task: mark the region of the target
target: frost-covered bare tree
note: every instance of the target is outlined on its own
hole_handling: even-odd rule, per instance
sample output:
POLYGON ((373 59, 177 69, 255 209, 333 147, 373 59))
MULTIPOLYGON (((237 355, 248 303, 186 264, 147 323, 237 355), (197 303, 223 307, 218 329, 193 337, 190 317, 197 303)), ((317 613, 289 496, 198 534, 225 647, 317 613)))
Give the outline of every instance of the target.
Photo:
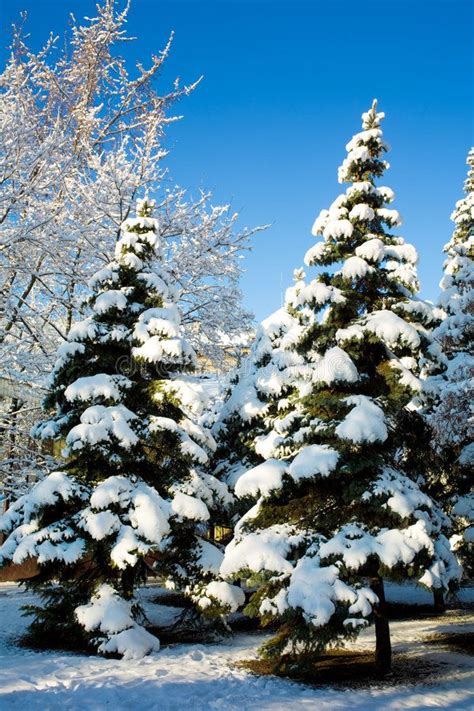
POLYGON ((189 198, 183 190, 172 187, 162 163, 166 155, 164 136, 167 125, 180 118, 171 112, 174 103, 191 92, 198 82, 181 87, 177 80, 168 93, 160 92, 156 86, 160 71, 170 51, 171 40, 146 68, 139 64, 131 75, 117 48, 129 39, 125 33, 128 5, 120 12, 113 0, 107 0, 97 8, 97 16, 80 25, 73 19, 64 49, 60 49, 56 38, 51 36, 42 50, 35 53, 27 47, 23 26, 15 27, 10 57, 0 79, 2 99, 0 109, 0 190, 2 321, 2 368, 14 375, 25 374, 27 380, 40 378, 59 339, 64 337, 88 276, 113 248, 110 235, 118 234, 119 226, 127 217, 140 185, 156 198, 162 236, 166 237, 173 275, 181 286, 184 321, 198 350, 215 359, 219 335, 240 332, 250 317, 242 310, 238 281, 241 271, 239 256, 247 247, 252 230, 236 231, 236 217, 227 206, 213 207, 210 193, 201 193, 196 200, 189 198))
MULTIPOLYGON (((54 464, 55 459, 51 447, 41 447, 30 435, 31 424, 40 417, 40 393, 22 393, 21 386, 8 393, 9 397, 3 397, 0 410, 0 512, 8 506, 9 501, 15 499, 29 489, 34 482, 43 477, 54 464)), ((7 383, 8 388, 14 388, 13 384, 7 383)))
POLYGON ((63 42, 51 35, 40 52, 30 50, 25 32, 26 17, 14 28, 9 58, 0 78, 0 289, 0 377, 40 384, 51 365, 51 356, 65 335, 87 289, 87 279, 113 251, 120 224, 126 219, 139 191, 147 190, 156 200, 161 235, 165 240, 170 272, 181 289, 180 305, 186 334, 197 351, 216 364, 222 359, 221 335, 232 339, 248 327, 251 316, 243 310, 238 282, 241 271, 241 257, 254 230, 236 230, 237 215, 227 206, 213 206, 210 193, 201 192, 195 199, 172 183, 162 162, 167 154, 164 142, 167 125, 179 119, 172 107, 194 90, 199 80, 181 87, 177 79, 167 92, 158 87, 162 67, 170 52, 171 39, 146 67, 139 64, 130 71, 119 50, 129 39, 125 30, 129 5, 120 10, 114 0, 104 0, 97 8, 96 17, 86 19, 82 24, 71 18, 70 33, 63 42))

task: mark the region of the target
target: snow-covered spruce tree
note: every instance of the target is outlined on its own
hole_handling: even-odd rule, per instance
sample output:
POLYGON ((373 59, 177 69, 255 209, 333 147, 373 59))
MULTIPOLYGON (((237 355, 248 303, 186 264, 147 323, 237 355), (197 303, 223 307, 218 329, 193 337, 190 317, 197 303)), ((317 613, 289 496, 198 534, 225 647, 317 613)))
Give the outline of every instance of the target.
POLYGON ((287 305, 304 325, 295 350, 304 357, 307 383, 298 402, 289 399, 278 418, 287 422, 283 438, 278 440, 278 428, 268 432, 266 470, 252 469, 238 478, 237 495, 260 495, 253 508, 238 522, 234 539, 227 547, 220 574, 229 579, 243 578, 256 589, 246 610, 264 621, 280 622, 278 634, 262 648, 263 653, 280 656, 284 653, 311 655, 346 637, 352 637, 374 617, 376 633, 376 665, 382 673, 391 667, 391 651, 389 627, 384 601, 384 578, 419 579, 424 585, 446 587, 459 571, 442 531, 443 515, 436 505, 400 467, 405 434, 399 418, 420 386, 421 362, 432 345, 426 325, 432 320, 431 308, 414 297, 417 287, 415 249, 390 231, 401 222, 398 212, 388 207, 394 196, 389 188, 375 186, 387 166, 382 156, 387 149, 383 141, 376 101, 363 118, 363 129, 347 145, 348 154, 339 171, 339 181, 352 184, 315 222, 313 234, 325 238, 310 249, 305 259, 309 265, 334 266, 307 284, 302 276, 287 293, 287 305))
POLYGON ((468 575, 474 574, 473 552, 474 536, 474 495, 472 487, 472 475, 474 464, 473 421, 474 381, 474 354, 473 350, 474 322, 474 149, 470 149, 467 160, 469 168, 464 187, 466 196, 458 201, 452 216, 455 226, 452 237, 444 249, 447 256, 444 266, 444 275, 441 281, 440 305, 447 315, 433 333, 447 359, 447 366, 443 374, 427 379, 426 390, 433 404, 428 419, 433 431, 435 444, 439 454, 439 468, 430 483, 433 491, 444 503, 453 520, 454 530, 453 543, 468 575))
POLYGON ((225 488, 211 476, 198 470, 214 447, 213 439, 199 424, 200 385, 189 373, 196 359, 193 350, 181 335, 179 314, 175 303, 178 296, 164 267, 156 261, 160 248, 158 221, 151 216, 152 203, 138 200, 138 217, 125 220, 115 252, 115 259, 91 278, 90 316, 71 327, 67 341, 60 347, 44 408, 52 414, 35 428, 38 438, 63 442, 65 463, 61 471, 53 472, 13 505, 0 520, 0 530, 8 535, 0 550, 0 563, 36 558, 42 572, 27 585, 40 593, 44 604, 29 610, 36 615, 30 629, 33 636, 47 644, 60 637, 95 646, 100 652, 139 656, 158 648, 158 640, 139 624, 141 613, 133 593, 144 577, 146 554, 158 553, 157 570, 180 587, 209 579, 220 563, 220 552, 199 536, 210 514, 204 499, 211 503, 225 494, 225 488))

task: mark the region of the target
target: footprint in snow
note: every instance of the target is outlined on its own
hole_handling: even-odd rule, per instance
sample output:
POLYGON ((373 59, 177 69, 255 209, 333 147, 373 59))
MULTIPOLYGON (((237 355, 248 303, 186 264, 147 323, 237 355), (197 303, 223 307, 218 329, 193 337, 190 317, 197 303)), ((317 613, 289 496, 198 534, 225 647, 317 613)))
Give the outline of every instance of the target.
POLYGON ((198 649, 192 651, 189 655, 190 658, 195 661, 201 661, 204 657, 204 655, 202 651, 198 649))

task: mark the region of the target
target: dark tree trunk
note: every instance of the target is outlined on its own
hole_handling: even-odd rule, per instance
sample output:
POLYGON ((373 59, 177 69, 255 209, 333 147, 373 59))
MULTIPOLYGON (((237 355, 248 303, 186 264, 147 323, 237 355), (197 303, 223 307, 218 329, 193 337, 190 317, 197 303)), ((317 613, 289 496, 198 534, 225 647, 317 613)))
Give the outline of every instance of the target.
POLYGON ((440 612, 446 612, 446 606, 444 598, 444 592, 442 588, 434 588, 433 591, 434 607, 435 611, 440 612))
MULTIPOLYGON (((8 510, 9 506, 9 497, 7 496, 0 501, 0 516, 2 515, 8 510)), ((2 545, 6 539, 7 538, 7 534, 0 532, 0 545, 2 545)))
POLYGON ((387 674, 391 669, 391 645, 389 623, 386 607, 383 579, 378 575, 370 578, 370 586, 377 596, 380 602, 374 608, 376 641, 375 662, 378 673, 382 675, 387 674))
POLYGON ((135 585, 136 574, 135 567, 127 566, 123 571, 121 575, 121 583, 122 593, 125 599, 131 599, 133 596, 135 585))

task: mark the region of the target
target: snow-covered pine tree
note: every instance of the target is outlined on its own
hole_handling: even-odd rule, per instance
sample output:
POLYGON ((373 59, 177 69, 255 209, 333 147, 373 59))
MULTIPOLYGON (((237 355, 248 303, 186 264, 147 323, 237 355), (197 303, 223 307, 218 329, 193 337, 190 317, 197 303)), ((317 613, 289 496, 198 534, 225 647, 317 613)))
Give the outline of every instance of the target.
POLYGON ((90 316, 72 326, 66 342, 60 346, 45 405, 50 416, 36 427, 36 436, 44 440, 57 440, 63 444, 64 468, 51 474, 13 504, 0 521, 0 530, 8 535, 0 550, 0 564, 35 557, 42 572, 27 585, 40 594, 44 603, 29 610, 35 615, 30 633, 52 645, 60 636, 96 646, 100 652, 137 656, 158 648, 158 640, 139 624, 141 614, 133 593, 144 577, 146 555, 158 552, 157 570, 179 586, 205 582, 218 568, 222 554, 202 537, 210 515, 207 505, 226 495, 225 487, 200 469, 215 446, 212 437, 199 423, 203 389, 190 373, 196 357, 181 333, 176 290, 159 259, 160 243, 157 220, 152 217, 152 204, 147 199, 138 201, 137 217, 124 221, 113 261, 91 278, 90 316))
POLYGON ((441 498, 453 520, 455 536, 453 542, 467 574, 474 574, 473 552, 474 536, 474 493, 472 487, 472 474, 474 466, 473 422, 472 405, 474 398, 474 354, 473 350, 474 322, 474 149, 470 149, 467 160, 468 175, 464 185, 465 197, 458 201, 451 217, 455 224, 453 235, 444 248, 447 257, 444 264, 444 275, 440 284, 442 291, 439 304, 447 315, 433 333, 447 359, 447 366, 443 374, 427 379, 426 390, 433 403, 428 419, 434 434, 434 440, 440 455, 438 462, 440 469, 430 483, 435 495, 441 498))
POLYGON ((256 504, 240 521, 225 554, 220 573, 228 579, 246 578, 256 589, 246 610, 264 621, 280 621, 279 633, 261 650, 267 654, 316 653, 343 637, 352 636, 374 616, 376 631, 376 663, 381 672, 391 668, 390 632, 384 604, 384 578, 419 579, 424 585, 446 587, 459 571, 442 531, 443 515, 436 505, 399 466, 405 435, 399 417, 420 387, 421 362, 432 344, 427 327, 432 319, 432 309, 417 298, 416 250, 390 230, 401 222, 397 211, 388 207, 394 197, 392 190, 375 185, 388 166, 382 157, 387 148, 383 141, 376 103, 363 115, 363 128, 347 145, 348 154, 339 171, 339 181, 352 184, 315 222, 313 234, 324 238, 307 252, 307 265, 334 266, 307 284, 302 277, 287 291, 287 306, 296 318, 301 317, 303 329, 295 349, 305 360, 307 385, 298 402, 290 398, 279 414, 288 423, 281 441, 277 427, 268 432, 267 470, 251 469, 238 479, 237 494, 260 494, 256 504))

